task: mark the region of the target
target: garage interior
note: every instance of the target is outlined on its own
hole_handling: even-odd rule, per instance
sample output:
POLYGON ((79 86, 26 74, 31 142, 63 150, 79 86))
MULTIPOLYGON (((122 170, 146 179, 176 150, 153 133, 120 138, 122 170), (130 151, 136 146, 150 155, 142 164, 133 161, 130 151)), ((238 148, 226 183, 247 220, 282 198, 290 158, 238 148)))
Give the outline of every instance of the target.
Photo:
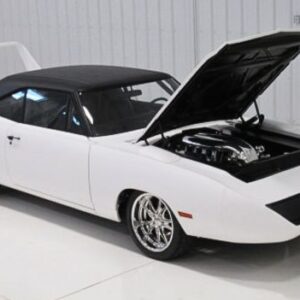
MULTIPOLYGON (((268 245, 241 245, 212 241, 195 241, 188 255, 174 261, 161 262, 150 259, 140 253, 130 238, 125 226, 13 190, 8 189, 0 192, 0 300, 58 300, 129 299, 134 300, 167 299, 266 299, 279 300, 300 298, 300 238, 284 243, 268 245)), ((15 41, 23 43, 43 67, 79 64, 98 64, 127 66, 154 69, 170 73, 181 81, 190 73, 193 67, 211 51, 226 41, 278 29, 300 29, 300 0, 88 0, 0 0, 0 42, 15 41)), ((298 82, 300 77, 300 59, 297 59, 268 90, 260 101, 261 110, 273 118, 285 123, 300 125, 300 90, 298 82)), ((0 55, 0 77, 22 71, 23 67, 16 57, 15 53, 3 51, 0 55)))

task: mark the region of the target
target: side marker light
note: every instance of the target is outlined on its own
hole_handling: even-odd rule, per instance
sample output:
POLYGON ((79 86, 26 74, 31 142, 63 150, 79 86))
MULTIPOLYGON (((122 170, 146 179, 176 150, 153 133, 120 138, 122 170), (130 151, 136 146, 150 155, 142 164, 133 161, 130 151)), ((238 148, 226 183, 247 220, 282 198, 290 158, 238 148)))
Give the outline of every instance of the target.
POLYGON ((180 211, 178 211, 179 216, 182 217, 192 219, 193 217, 191 213, 184 212, 180 211))

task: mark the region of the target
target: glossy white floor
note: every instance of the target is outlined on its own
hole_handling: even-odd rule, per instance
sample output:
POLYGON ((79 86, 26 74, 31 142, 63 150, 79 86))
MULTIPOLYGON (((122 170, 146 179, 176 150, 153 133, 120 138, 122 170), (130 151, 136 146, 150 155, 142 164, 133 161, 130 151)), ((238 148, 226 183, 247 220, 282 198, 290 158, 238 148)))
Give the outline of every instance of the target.
POLYGON ((0 300, 29 300, 66 299, 70 300, 117 299, 173 299, 252 299, 300 299, 300 239, 283 244, 264 246, 250 246, 232 245, 214 242, 207 242, 201 247, 199 246, 183 259, 168 263, 157 262, 145 257, 138 252, 123 227, 120 225, 62 207, 18 192, 8 191, 0 195, 0 300))

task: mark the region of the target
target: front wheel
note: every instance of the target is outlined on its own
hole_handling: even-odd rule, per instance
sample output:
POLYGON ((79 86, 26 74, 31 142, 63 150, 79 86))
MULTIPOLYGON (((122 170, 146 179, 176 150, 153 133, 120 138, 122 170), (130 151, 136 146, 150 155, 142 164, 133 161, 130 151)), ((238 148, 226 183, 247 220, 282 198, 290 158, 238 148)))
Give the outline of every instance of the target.
POLYGON ((168 206, 163 200, 148 193, 135 193, 130 197, 127 209, 126 216, 130 234, 137 245, 146 255, 152 258, 160 260, 168 260, 180 256, 186 251, 188 244, 188 239, 168 206))

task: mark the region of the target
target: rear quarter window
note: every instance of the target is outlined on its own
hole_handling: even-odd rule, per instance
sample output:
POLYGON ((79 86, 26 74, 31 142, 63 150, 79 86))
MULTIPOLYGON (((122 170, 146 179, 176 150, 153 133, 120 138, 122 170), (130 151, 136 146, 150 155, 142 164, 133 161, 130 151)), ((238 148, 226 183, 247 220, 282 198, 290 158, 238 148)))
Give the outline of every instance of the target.
POLYGON ((0 116, 17 122, 22 122, 24 113, 24 107, 25 91, 18 91, 9 96, 6 97, 0 100, 0 116))

